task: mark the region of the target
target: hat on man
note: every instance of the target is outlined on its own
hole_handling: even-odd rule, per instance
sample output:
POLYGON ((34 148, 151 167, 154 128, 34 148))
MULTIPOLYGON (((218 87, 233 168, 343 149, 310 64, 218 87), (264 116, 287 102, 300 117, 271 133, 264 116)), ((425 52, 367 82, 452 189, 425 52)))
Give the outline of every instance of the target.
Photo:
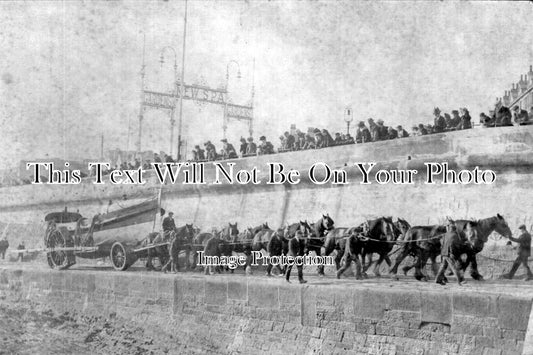
POLYGON ((252 142, 253 141, 253 137, 249 137, 247 140, 250 142, 252 142))
POLYGON ((526 226, 523 224, 519 226, 519 229, 526 230, 526 226))
POLYGON ((403 129, 401 125, 397 125, 399 126, 395 127, 399 130, 403 129))
POLYGON ((377 122, 377 124, 382 124, 380 125, 384 124, 384 121, 382 119, 378 119, 377 122))
POLYGON ((225 138, 221 140, 221 142, 226 143, 227 143, 227 138, 226 140, 225 138))
POLYGON ((266 138, 265 136, 261 136, 259 140, 263 141, 267 139, 266 138))
POLYGON ((434 110, 434 114, 440 114, 441 111, 440 110, 438 107, 435 107, 434 110))
POLYGON ((242 142, 246 142, 246 139, 243 137, 241 137, 240 140, 242 142))
POLYGON ((365 126, 365 122, 364 121, 360 121, 358 125, 360 127, 364 127, 365 126))
POLYGON ((168 212, 168 215, 171 216, 173 215, 173 212, 169 211, 171 212, 168 212))
POLYGON ((197 149, 200 149, 200 146, 199 145, 195 145, 196 150, 197 149))

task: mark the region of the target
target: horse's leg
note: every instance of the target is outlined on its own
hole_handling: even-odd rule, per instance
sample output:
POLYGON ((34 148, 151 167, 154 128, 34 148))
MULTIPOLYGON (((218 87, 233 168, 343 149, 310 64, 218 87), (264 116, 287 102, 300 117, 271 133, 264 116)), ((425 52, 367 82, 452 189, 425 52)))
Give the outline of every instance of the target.
POLYGON ((466 255, 468 256, 467 263, 470 262, 470 268, 471 266, 470 274, 474 280, 480 281, 484 280, 483 276, 479 273, 477 265, 476 254, 473 250, 466 255))
POLYGON ((366 254, 367 253, 363 253, 362 256, 362 269, 363 273, 367 273, 366 272, 370 267, 373 261, 373 257, 372 253, 366 254), (365 263, 365 260, 369 261, 368 262, 368 264, 365 263))
POLYGON ((335 258, 336 270, 338 271, 340 268, 340 266, 343 255, 340 251, 341 250, 337 250, 336 253, 335 258))
MULTIPOLYGON (((318 275, 321 276, 325 276, 324 270, 324 266, 325 265, 321 264, 317 266, 318 275)), ((316 256, 321 256, 321 247, 319 247, 314 249, 316 256)))
POLYGON ((409 255, 409 250, 406 248, 402 248, 400 255, 397 257, 393 266, 389 271, 389 275, 394 276, 397 278, 396 276, 397 274, 397 270, 402 261, 409 255))
POLYGON ((435 277, 437 276, 439 267, 438 267, 436 259, 437 257, 438 256, 434 254, 430 256, 431 262, 432 263, 431 265, 433 276, 435 277))
POLYGON ((366 273, 363 273, 361 272, 362 268, 361 262, 359 256, 360 255, 355 255, 354 259, 355 265, 355 276, 356 280, 362 280, 363 278, 367 278, 367 277, 366 273))
POLYGON ((421 281, 428 281, 429 278, 426 272, 426 265, 429 258, 428 252, 424 252, 423 255, 423 257, 420 262, 419 267, 420 268, 419 270, 422 276, 421 281))
POLYGON ((417 256, 415 264, 415 279, 422 281, 425 277, 421 270, 425 264, 423 260, 426 258, 426 254, 424 250, 420 250, 417 252, 417 256))
POLYGON ((345 263, 342 268, 338 269, 337 272, 337 278, 340 279, 340 277, 346 270, 350 268, 352 260, 350 253, 345 253, 345 263))
POLYGON ((387 255, 389 254, 385 254, 384 259, 384 260, 387 264, 390 269, 390 266, 391 268, 392 262, 389 256, 387 255))
POLYGON ((379 255, 379 257, 374 267, 374 271, 373 271, 375 276, 377 277, 381 277, 381 272, 380 274, 379 268, 382 262, 384 261, 386 254, 385 255, 381 254, 377 254, 379 255))

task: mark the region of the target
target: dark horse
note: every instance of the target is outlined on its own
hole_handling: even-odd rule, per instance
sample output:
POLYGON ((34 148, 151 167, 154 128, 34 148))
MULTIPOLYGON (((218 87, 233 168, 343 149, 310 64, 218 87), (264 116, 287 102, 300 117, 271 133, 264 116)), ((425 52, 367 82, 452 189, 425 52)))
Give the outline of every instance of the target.
MULTIPOLYGON (((373 272, 377 277, 381 276, 379 270, 380 265, 385 260, 389 266, 392 264, 388 255, 392 250, 396 241, 402 233, 400 231, 395 225, 392 220, 392 217, 381 217, 374 220, 367 221, 368 229, 364 239, 363 238, 362 260, 364 264, 366 256, 375 253, 379 255, 379 258, 376 263, 373 272)), ((367 271, 371 264, 371 257, 368 265, 363 265, 363 274, 367 271)))
MULTIPOLYGON (((215 256, 219 257, 223 255, 229 256, 232 255, 233 249, 233 245, 232 241, 235 236, 238 235, 237 223, 233 224, 230 223, 219 232, 214 229, 211 233, 204 232, 196 235, 193 241, 193 269, 198 265, 198 252, 203 251, 204 256, 215 256)), ((216 271, 220 273, 220 268, 216 266, 216 271)), ((204 272, 208 273, 208 268, 206 267, 204 272)))
POLYGON ((169 269, 173 272, 178 272, 179 270, 178 256, 181 251, 185 251, 185 268, 188 269, 190 268, 190 253, 192 250, 192 245, 194 237, 197 231, 193 226, 193 224, 187 224, 181 227, 177 228, 172 233, 172 238, 170 242, 169 249, 169 261, 163 266, 162 270, 166 273, 169 269))
POLYGON ((355 261, 356 265, 356 278, 362 278, 361 271, 361 265, 360 256, 362 252, 362 242, 359 236, 366 234, 368 225, 365 223, 357 227, 347 228, 342 227, 333 229, 327 234, 324 246, 325 249, 324 256, 328 256, 334 251, 336 252, 335 261, 337 273, 338 279, 342 273, 350 267, 352 261, 355 261), (343 257, 345 258, 345 264, 341 271, 340 264, 343 257))
MULTIPOLYGON (((427 280, 427 276, 422 272, 429 257, 433 263, 433 273, 436 274, 436 257, 440 254, 441 248, 441 240, 446 230, 445 226, 438 225, 436 226, 422 226, 412 227, 407 234, 405 239, 406 243, 403 245, 402 250, 390 272, 391 274, 396 275, 398 266, 409 255, 414 255, 416 259, 415 266, 415 278, 418 280, 427 280)), ((476 280, 482 280, 483 278, 477 268, 476 254, 482 251, 484 245, 488 240, 488 236, 495 231, 503 236, 513 235, 503 216, 498 214, 495 216, 475 221, 467 220, 456 220, 455 224, 458 232, 465 238, 465 231, 469 229, 473 230, 472 237, 470 241, 472 247, 467 250, 467 261, 461 266, 464 271, 471 264, 471 276, 476 280)))
MULTIPOLYGON (((321 256, 321 250, 325 243, 327 233, 334 229, 334 222, 330 216, 328 214, 324 215, 316 222, 313 225, 311 236, 307 240, 307 246, 308 252, 314 251, 317 256, 321 256)), ((318 265, 318 274, 324 276, 324 265, 318 265)))

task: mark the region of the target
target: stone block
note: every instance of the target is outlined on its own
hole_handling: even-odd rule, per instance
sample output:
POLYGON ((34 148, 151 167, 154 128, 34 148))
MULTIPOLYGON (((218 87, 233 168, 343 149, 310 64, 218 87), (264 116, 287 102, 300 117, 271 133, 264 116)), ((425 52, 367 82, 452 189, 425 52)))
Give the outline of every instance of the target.
POLYGON ((379 293, 378 292, 366 289, 356 289, 354 293, 353 299, 354 303, 354 313, 357 318, 366 318, 379 320, 383 318, 385 312, 386 306, 383 301, 383 297, 379 297, 379 293))
POLYGON ((531 299, 527 298, 520 298, 503 295, 499 297, 498 304, 498 323, 500 328, 518 330, 524 331, 527 330, 531 308, 531 299))
POLYGON ((241 300, 246 301, 248 297, 247 292, 247 283, 243 281, 228 281, 227 284, 227 291, 228 299, 237 300, 241 300))
POLYGON ((248 304, 251 306, 266 308, 273 308, 277 309, 279 305, 278 287, 274 286, 270 284, 266 284, 255 282, 248 282, 248 304))
POLYGON ((224 280, 220 281, 207 280, 205 283, 205 300, 206 304, 215 305, 226 305, 227 301, 227 285, 224 280))
POLYGON ((494 313, 489 313, 492 311, 490 306, 491 304, 491 299, 487 296, 489 295, 461 292, 454 292, 453 295, 453 314, 459 314, 470 315, 478 317, 487 317, 494 316, 494 313))
POLYGON ((430 322, 448 324, 452 324, 452 295, 448 293, 436 292, 423 292, 421 299, 421 322, 430 322))

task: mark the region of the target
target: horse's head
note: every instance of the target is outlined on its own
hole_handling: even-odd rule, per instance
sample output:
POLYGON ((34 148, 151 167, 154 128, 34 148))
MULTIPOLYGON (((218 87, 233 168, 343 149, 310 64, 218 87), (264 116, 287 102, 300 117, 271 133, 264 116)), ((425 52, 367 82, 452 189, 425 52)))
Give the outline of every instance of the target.
POLYGON ((268 225, 268 222, 266 222, 262 224, 262 229, 270 229, 268 225))
POLYGON ((307 238, 312 234, 312 230, 308 222, 306 221, 299 221, 299 225, 297 230, 299 230, 303 233, 303 237, 306 238, 307 238))
POLYGON ((334 222, 333 219, 328 215, 330 214, 323 214, 321 219, 320 221, 322 225, 323 228, 328 231, 334 228, 334 222))
POLYGON ((494 217, 494 231, 505 237, 509 237, 512 236, 512 232, 506 221, 503 216, 498 213, 496 217, 494 217))
POLYGON ((403 239, 410 228, 411 227, 409 223, 405 220, 400 218, 397 218, 397 222, 394 223, 395 229, 396 235, 397 233, 397 238, 401 237, 401 239, 403 239))

